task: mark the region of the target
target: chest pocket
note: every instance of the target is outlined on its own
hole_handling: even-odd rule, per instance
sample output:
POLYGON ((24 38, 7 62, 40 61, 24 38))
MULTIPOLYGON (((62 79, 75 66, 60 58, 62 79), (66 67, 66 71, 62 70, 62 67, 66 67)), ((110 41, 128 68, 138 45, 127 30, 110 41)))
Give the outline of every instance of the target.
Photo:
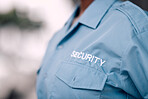
POLYGON ((71 87, 74 88, 82 89, 97 90, 103 90, 105 83, 107 79, 107 76, 103 71, 94 69, 94 68, 80 64, 76 63, 70 63, 64 62, 60 64, 60 67, 56 74, 56 76, 66 84, 71 87))

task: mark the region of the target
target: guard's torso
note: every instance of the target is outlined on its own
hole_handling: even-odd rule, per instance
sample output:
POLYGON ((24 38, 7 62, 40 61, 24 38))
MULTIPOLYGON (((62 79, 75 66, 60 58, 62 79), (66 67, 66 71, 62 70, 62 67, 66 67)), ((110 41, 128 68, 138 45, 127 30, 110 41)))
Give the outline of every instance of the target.
MULTIPOLYGON (((124 63, 123 60, 127 60, 134 63, 136 59, 129 59, 125 56, 127 52, 130 52, 130 46, 134 45, 132 39, 135 39, 135 36, 148 30, 146 23, 148 22, 145 17, 147 16, 144 13, 140 16, 144 19, 137 23, 140 25, 135 26, 134 19, 130 19, 130 10, 126 13, 126 8, 132 8, 138 9, 132 3, 128 2, 122 2, 114 0, 95 0, 86 10, 77 22, 71 27, 70 26, 73 19, 78 11, 78 7, 77 9, 65 25, 60 31, 56 33, 50 42, 49 42, 47 50, 40 69, 38 70, 37 85, 37 93, 38 99, 129 99, 142 98, 143 94, 140 89, 136 80, 132 78, 132 74, 136 73, 134 72, 139 69, 138 67, 134 68, 128 64, 129 68, 122 64, 127 64, 127 62, 124 63)), ((144 86, 148 89, 148 84, 144 86)), ((148 32, 145 37, 148 37, 148 32)), ((132 13, 137 10, 133 10, 132 13)), ((143 82, 142 84, 147 84, 143 82)), ((142 89, 145 90, 145 88, 142 89)))

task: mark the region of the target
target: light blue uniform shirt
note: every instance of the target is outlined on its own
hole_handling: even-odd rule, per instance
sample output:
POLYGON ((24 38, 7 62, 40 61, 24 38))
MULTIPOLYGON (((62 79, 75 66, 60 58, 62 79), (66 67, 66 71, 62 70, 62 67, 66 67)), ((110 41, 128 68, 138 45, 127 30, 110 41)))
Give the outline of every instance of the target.
POLYGON ((38 99, 133 99, 137 98, 139 99, 143 98, 148 99, 148 17, 142 9, 128 1, 127 2, 123 2, 116 0, 95 0, 85 11, 78 21, 71 26, 72 21, 78 13, 79 9, 78 7, 62 29, 56 33, 50 41, 40 69, 38 70, 37 79, 37 93, 38 99))

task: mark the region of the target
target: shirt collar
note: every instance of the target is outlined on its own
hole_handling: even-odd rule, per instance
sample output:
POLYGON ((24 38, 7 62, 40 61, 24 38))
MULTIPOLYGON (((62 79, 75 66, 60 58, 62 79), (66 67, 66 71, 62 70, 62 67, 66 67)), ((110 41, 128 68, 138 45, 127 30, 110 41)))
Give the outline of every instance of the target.
POLYGON ((78 21, 82 24, 83 24, 94 29, 97 27, 103 17, 106 13, 116 0, 94 0, 84 12, 78 21))
POLYGON ((68 29, 70 28, 73 21, 75 17, 76 17, 79 12, 79 6, 77 4, 76 8, 73 13, 65 24, 65 25, 66 30, 70 30, 68 29))

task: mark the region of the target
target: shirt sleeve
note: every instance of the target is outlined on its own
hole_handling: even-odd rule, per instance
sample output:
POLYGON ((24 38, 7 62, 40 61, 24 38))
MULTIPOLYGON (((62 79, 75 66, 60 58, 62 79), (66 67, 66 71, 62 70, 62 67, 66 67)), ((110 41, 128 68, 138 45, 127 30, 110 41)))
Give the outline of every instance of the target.
POLYGON ((128 46, 125 50, 124 54, 123 55, 121 69, 122 72, 126 72, 134 84, 136 88, 140 94, 144 99, 148 99, 148 31, 140 34, 139 34, 131 39, 130 43, 126 46, 128 46))

